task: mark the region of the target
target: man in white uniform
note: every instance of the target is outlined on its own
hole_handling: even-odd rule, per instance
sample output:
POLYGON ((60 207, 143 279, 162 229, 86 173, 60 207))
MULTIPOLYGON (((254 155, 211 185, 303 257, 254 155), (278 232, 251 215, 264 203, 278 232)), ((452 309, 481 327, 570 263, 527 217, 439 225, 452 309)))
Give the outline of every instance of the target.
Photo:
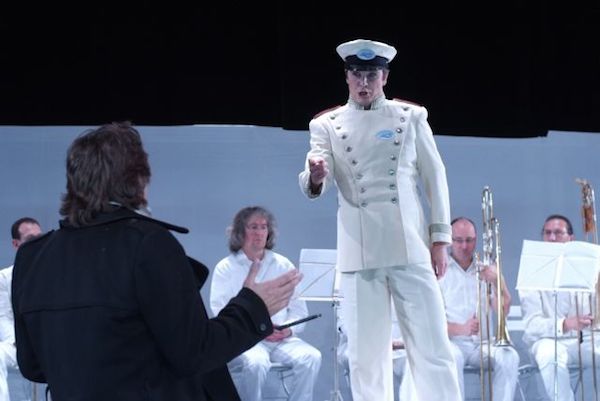
MULTIPOLYGON (((13 266, 8 267, 0 270, 0 401, 10 401, 7 378, 8 376, 8 368, 17 368, 14 327, 14 318, 11 300, 11 287, 13 266)), ((18 249, 21 244, 38 236, 41 234, 41 228, 39 224, 35 219, 28 217, 23 217, 14 222, 11 228, 12 244, 15 249, 18 249)))
MULTIPOLYGON (((525 328, 523 339, 530 349, 539 368, 546 392, 550 399, 555 400, 555 383, 557 391, 557 401, 574 401, 574 394, 570 384, 569 365, 578 365, 579 344, 579 334, 580 330, 582 334, 580 345, 583 359, 582 366, 587 367, 592 366, 592 346, 589 328, 593 320, 589 308, 588 296, 583 297, 579 294, 578 299, 579 307, 576 306, 575 293, 565 292, 557 292, 557 306, 555 314, 555 304, 554 293, 550 291, 519 291, 524 320, 525 328), (557 373, 555 382, 555 351, 556 349, 556 369, 557 373)), ((546 219, 542 231, 542 237, 544 241, 555 242, 568 242, 574 239, 572 224, 569 219, 561 215, 551 215, 546 219)), ((600 347, 596 339, 595 344, 596 359, 600 358, 600 347)))
MULTIPOLYGON (((497 305, 497 276, 495 266, 483 266, 480 273, 481 281, 477 279, 477 267, 474 253, 476 246, 476 229, 474 223, 469 218, 461 217, 452 220, 452 237, 451 256, 446 274, 440 281, 448 323, 448 331, 457 365, 457 371, 464 399, 464 376, 463 372, 465 365, 481 368, 481 351, 484 357, 484 368, 492 367, 492 385, 494 401, 512 401, 518 380, 519 355, 512 346, 499 346, 491 345, 491 361, 488 362, 488 348, 485 342, 481 348, 480 329, 485 333, 485 320, 478 319, 478 298, 481 293, 481 310, 485 312, 485 304, 486 282, 492 285, 492 297, 489 307, 491 320, 497 305), (482 287, 478 292, 478 285, 482 287)), ((509 313, 511 296, 505 284, 502 292, 505 317, 509 313)), ((494 326, 490 320, 490 330, 493 335, 494 326)), ((494 341, 493 337, 489 340, 494 341)))
POLYGON ((354 401, 392 401, 393 395, 391 333, 391 303, 393 299, 406 346, 408 359, 420 401, 438 400, 455 401, 461 398, 448 336, 441 294, 435 277, 444 275, 447 262, 446 248, 450 241, 449 198, 444 164, 437 150, 424 107, 405 101, 386 99, 383 89, 389 76, 389 63, 396 54, 396 48, 380 42, 359 39, 338 45, 337 52, 344 61, 349 98, 345 105, 320 113, 310 123, 310 149, 306 158, 305 169, 299 175, 299 184, 304 194, 311 199, 318 198, 336 182, 338 188, 337 267, 341 272, 341 289, 344 295, 344 321, 347 328, 351 385, 354 401), (431 223, 427 224, 417 188, 419 181, 429 202, 431 223))
MULTIPOLYGON (((262 207, 247 207, 237 212, 231 227, 229 246, 231 254, 219 262, 214 269, 211 286, 210 303, 212 311, 216 315, 241 288, 251 266, 257 264, 261 267, 255 281, 260 282, 274 278, 288 271, 295 269, 294 265, 285 257, 272 251, 275 238, 275 220, 271 213, 262 207)), ((300 324, 280 330, 276 329, 271 335, 230 362, 228 366, 234 382, 242 401, 262 401, 262 389, 272 362, 280 362, 292 365, 292 379, 290 401, 311 401, 313 397, 313 389, 321 362, 321 352, 296 336, 303 330, 305 324, 300 324)), ((274 326, 297 320, 308 316, 306 302, 293 296, 288 306, 271 317, 274 326)))

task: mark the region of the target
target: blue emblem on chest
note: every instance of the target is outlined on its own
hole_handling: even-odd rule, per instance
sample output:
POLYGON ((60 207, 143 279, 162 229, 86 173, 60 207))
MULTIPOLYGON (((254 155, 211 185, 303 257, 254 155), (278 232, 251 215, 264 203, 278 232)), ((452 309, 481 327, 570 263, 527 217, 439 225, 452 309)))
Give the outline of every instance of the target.
POLYGON ((376 133, 376 138, 382 140, 388 140, 393 138, 394 136, 394 132, 390 130, 383 130, 376 133))

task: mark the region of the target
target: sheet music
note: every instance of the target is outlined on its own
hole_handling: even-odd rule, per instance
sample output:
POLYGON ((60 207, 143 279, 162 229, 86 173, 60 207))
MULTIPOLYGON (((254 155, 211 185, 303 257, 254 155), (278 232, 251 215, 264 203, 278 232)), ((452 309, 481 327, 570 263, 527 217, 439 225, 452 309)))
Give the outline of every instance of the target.
POLYGON ((579 241, 573 241, 562 243, 524 240, 523 245, 517 281, 517 290, 564 291, 593 292, 600 267, 600 245, 579 241))
POLYGON ((339 296, 339 291, 335 288, 339 286, 336 279, 336 249, 302 249, 300 259, 299 269, 303 276, 302 280, 298 286, 297 296, 303 300, 316 301, 330 301, 339 296))

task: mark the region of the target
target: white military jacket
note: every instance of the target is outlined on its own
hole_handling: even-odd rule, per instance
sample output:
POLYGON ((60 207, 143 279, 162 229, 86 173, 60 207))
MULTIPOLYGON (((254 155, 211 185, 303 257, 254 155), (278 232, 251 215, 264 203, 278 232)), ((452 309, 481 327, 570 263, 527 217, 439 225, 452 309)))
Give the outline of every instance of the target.
POLYGON ((350 99, 346 105, 321 113, 310 122, 310 150, 307 155, 304 171, 299 174, 299 181, 302 191, 310 198, 315 198, 326 192, 335 180, 338 190, 337 247, 338 268, 343 272, 419 263, 431 263, 429 247, 432 242, 450 242, 451 238, 449 196, 444 165, 437 149, 424 107, 402 101, 385 99, 383 95, 373 103, 370 110, 365 110, 350 99), (310 175, 308 159, 317 156, 324 158, 328 164, 330 172, 323 184, 320 194, 313 194, 310 189, 310 175), (422 184, 430 207, 431 225, 427 225, 418 190, 419 180, 422 184))

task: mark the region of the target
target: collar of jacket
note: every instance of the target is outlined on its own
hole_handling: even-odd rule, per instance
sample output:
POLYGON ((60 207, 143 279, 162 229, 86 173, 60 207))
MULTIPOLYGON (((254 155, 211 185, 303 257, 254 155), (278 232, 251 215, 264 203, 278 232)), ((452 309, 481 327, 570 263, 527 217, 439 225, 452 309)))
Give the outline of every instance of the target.
MULTIPOLYGON (((185 234, 189 232, 187 228, 175 225, 149 217, 124 207, 118 207, 113 211, 98 214, 91 222, 84 227, 89 227, 102 225, 112 223, 116 221, 128 219, 139 219, 153 222, 162 226, 172 231, 185 234)), ((60 228, 70 229, 74 228, 65 218, 59 222, 60 228)))
MULTIPOLYGON (((190 231, 186 228, 155 219, 126 208, 117 206, 114 211, 99 214, 91 223, 85 226, 86 227, 98 226, 111 223, 122 220, 131 219, 139 219, 153 222, 162 226, 169 230, 184 234, 190 231)), ((201 288, 208 276, 209 270, 204 264, 187 255, 187 258, 196 279, 198 288, 201 288)), ((72 229, 74 228, 65 218, 59 222, 61 228, 72 229)))
MULTIPOLYGON (((380 95, 380 96, 373 100, 373 101, 370 105, 368 110, 375 110, 380 108, 384 106, 386 99, 384 95, 380 95)), ((349 98, 347 104, 348 104, 350 108, 358 110, 365 110, 364 106, 361 105, 355 101, 351 98, 349 98)))

